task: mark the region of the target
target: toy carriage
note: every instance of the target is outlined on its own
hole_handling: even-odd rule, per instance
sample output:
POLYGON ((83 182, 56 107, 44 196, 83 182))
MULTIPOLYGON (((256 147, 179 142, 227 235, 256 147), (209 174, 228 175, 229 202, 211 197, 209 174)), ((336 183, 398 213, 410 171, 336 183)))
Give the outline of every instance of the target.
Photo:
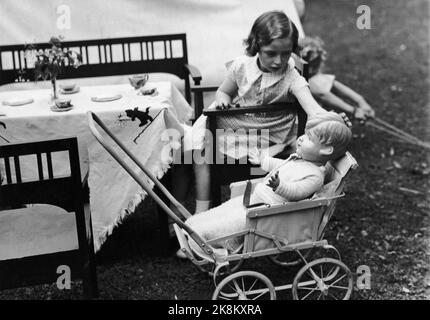
POLYGON ((215 288, 212 298, 228 300, 263 299, 276 299, 276 291, 292 289, 293 299, 349 299, 353 289, 353 276, 350 270, 341 260, 340 253, 324 239, 324 233, 336 206, 337 199, 343 196, 345 181, 350 171, 358 166, 354 158, 348 153, 338 160, 329 162, 326 166, 326 175, 323 188, 310 199, 271 206, 266 204, 248 205, 246 200, 257 180, 233 183, 230 186, 232 197, 244 194, 244 203, 247 214, 246 227, 243 231, 215 239, 205 240, 184 222, 191 215, 143 165, 104 125, 94 113, 88 112, 89 127, 98 141, 171 218, 175 223, 174 227, 181 249, 192 263, 204 271, 208 271, 213 277, 215 288), (265 256, 280 266, 289 267, 304 263, 295 276, 292 283, 278 286, 274 286, 268 277, 257 271, 238 271, 243 261, 265 256), (114 150, 96 128, 96 123, 108 135, 159 189, 171 203, 175 209, 171 210, 152 189, 144 179, 143 175, 138 175, 114 150), (240 237, 244 239, 238 249, 231 251, 216 246, 218 242, 240 237), (312 251, 319 248, 328 253, 325 257, 311 260, 312 251), (228 275, 219 281, 220 276, 228 275))

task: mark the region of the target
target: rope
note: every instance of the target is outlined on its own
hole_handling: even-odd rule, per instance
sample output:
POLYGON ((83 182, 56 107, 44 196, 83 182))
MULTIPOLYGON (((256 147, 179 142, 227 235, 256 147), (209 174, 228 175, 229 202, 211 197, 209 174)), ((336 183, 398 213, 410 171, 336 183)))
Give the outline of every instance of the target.
POLYGON ((373 121, 367 121, 366 124, 367 125, 384 132, 389 134, 403 141, 413 145, 422 147, 430 151, 430 144, 426 142, 422 141, 408 133, 407 133, 392 125, 382 120, 375 117, 374 119, 369 119, 373 121))

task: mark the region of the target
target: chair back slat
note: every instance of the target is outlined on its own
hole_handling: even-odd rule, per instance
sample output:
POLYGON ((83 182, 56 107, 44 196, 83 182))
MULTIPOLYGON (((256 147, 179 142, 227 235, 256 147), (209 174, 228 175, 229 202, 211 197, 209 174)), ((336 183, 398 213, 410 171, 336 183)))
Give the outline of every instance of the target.
POLYGON ((47 152, 46 155, 48 170, 48 177, 51 179, 53 179, 53 174, 52 161, 51 152, 47 152))
POLYGON ((37 159, 37 163, 39 178, 39 180, 43 180, 44 179, 43 168, 42 159, 42 155, 40 152, 36 154, 37 159))
POLYGON ((21 177, 21 173, 19 157, 17 156, 14 157, 15 174, 17 183, 21 183, 22 181, 21 177))
POLYGON ((5 157, 7 158, 4 158, 5 165, 5 169, 6 175, 7 183, 11 183, 12 181, 11 170, 10 166, 9 157, 5 157))

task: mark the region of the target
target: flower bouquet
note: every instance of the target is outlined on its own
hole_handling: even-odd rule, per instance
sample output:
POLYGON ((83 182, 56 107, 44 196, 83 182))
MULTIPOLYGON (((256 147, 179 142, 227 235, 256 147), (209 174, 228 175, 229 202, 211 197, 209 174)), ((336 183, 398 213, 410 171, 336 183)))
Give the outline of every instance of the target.
POLYGON ((71 67, 78 68, 82 62, 82 56, 78 53, 72 50, 66 48, 62 48, 61 37, 51 37, 50 42, 51 48, 43 50, 41 49, 37 50, 33 45, 26 46, 25 54, 28 61, 34 61, 34 67, 35 81, 40 80, 38 79, 46 80, 50 79, 53 86, 53 100, 57 99, 56 82, 57 77, 60 75, 65 67, 71 67))

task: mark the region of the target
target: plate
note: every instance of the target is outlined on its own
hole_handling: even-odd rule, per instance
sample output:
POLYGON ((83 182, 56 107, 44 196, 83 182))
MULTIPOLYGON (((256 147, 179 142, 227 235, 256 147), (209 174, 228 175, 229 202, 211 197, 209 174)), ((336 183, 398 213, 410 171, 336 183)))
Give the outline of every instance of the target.
POLYGON ((60 89, 60 93, 63 94, 72 94, 76 93, 80 91, 80 87, 76 87, 72 90, 68 90, 60 89))
POLYGON ((13 99, 5 100, 1 103, 4 105, 11 106, 19 106, 31 103, 34 101, 33 98, 11 98, 13 99))
POLYGON ((50 109, 52 110, 50 111, 59 112, 63 112, 68 111, 72 109, 73 109, 73 105, 69 106, 71 107, 63 108, 59 108, 54 104, 55 105, 51 105, 50 109))
POLYGON ((123 97, 122 96, 121 94, 120 94, 116 94, 118 95, 101 95, 93 97, 91 97, 91 100, 95 102, 107 102, 117 100, 123 97))

